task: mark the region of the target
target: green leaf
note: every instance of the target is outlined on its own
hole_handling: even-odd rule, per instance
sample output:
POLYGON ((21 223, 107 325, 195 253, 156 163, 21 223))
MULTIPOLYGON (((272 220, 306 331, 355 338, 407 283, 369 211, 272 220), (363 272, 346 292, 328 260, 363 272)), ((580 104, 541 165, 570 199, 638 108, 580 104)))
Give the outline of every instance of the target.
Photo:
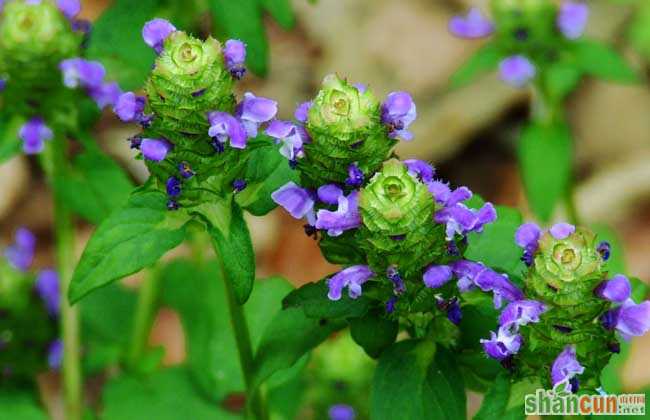
MULTIPOLYGON (((457 352, 457 361, 462 373, 466 388, 476 392, 485 393, 494 382, 496 377, 503 369, 499 362, 492 358, 486 357, 484 350, 482 348, 478 350, 468 350, 457 352)), ((486 335, 481 337, 482 339, 490 335, 486 335)))
POLYGON ((22 143, 18 135, 20 127, 25 123, 25 119, 20 116, 14 116, 8 120, 4 119, 5 118, 0 119, 0 164, 10 159, 21 151, 22 143))
POLYGON ((179 245, 185 237, 185 225, 188 219, 187 215, 181 211, 169 211, 166 207, 167 196, 161 192, 147 191, 137 191, 131 197, 126 205, 114 213, 99 226, 90 239, 72 278, 69 296, 70 301, 74 303, 92 291, 109 283, 134 273, 156 262, 168 251, 179 245))
POLYGON ((106 366, 119 363, 126 350, 131 334, 132 324, 137 298, 134 292, 123 287, 118 283, 113 283, 92 293, 80 302, 80 309, 81 327, 83 332, 82 337, 84 342, 85 356, 83 360, 85 369, 91 373, 98 372, 106 366))
POLYGON ((38 396, 24 390, 3 388, 0 394, 0 413, 3 413, 13 420, 46 420, 48 417, 44 411, 40 406, 38 400, 38 396))
POLYGON ((362 316, 367 312, 370 306, 370 301, 363 295, 356 299, 352 299, 344 293, 339 301, 331 301, 327 296, 328 291, 327 278, 316 282, 306 284, 287 295, 282 303, 284 308, 301 308, 308 318, 333 319, 354 318, 362 316))
POLYGON ((240 0, 236 1, 228 0, 210 0, 210 5, 214 21, 217 27, 221 29, 228 38, 239 39, 246 43, 247 49, 247 65, 253 72, 261 76, 265 76, 267 72, 267 64, 269 52, 268 44, 262 18, 262 12, 258 0, 240 0))
POLYGON ((288 308, 277 313, 273 318, 264 332, 255 356, 253 384, 257 387, 273 374, 280 370, 290 368, 308 352, 321 343, 334 332, 345 327, 347 322, 340 320, 332 320, 308 318, 300 308, 288 308))
POLYGON ((102 420, 140 420, 145 419, 168 420, 176 420, 180 417, 189 416, 194 419, 209 420, 216 420, 237 419, 241 417, 225 411, 211 401, 203 397, 198 392, 187 369, 183 367, 174 367, 159 371, 148 376, 140 377, 123 375, 112 379, 105 385, 102 398, 103 406, 102 420))
POLYGON ((523 399, 520 401, 521 405, 509 408, 508 405, 511 395, 511 381, 507 373, 503 372, 496 377, 496 379, 486 394, 479 410, 473 418, 475 420, 510 420, 523 419, 526 417, 524 413, 523 399))
POLYGON ((250 234, 241 209, 238 205, 233 202, 228 226, 225 229, 214 226, 209 227, 209 232, 219 253, 219 257, 222 261, 227 279, 232 285, 235 296, 239 304, 244 304, 248 299, 252 290, 255 277, 255 257, 250 234))
POLYGON ((466 418, 466 397, 461 374, 454 360, 446 350, 436 346, 432 340, 407 340, 396 343, 382 354, 374 375, 371 398, 371 419, 378 420, 407 419, 411 420, 428 419, 447 419, 454 420, 466 418))
POLYGON ((605 80, 618 82, 631 83, 637 82, 638 78, 635 72, 620 54, 608 46, 597 41, 585 40, 581 40, 572 43, 578 66, 585 73, 605 80))
POLYGON ((271 194, 276 190, 285 184, 290 181, 298 182, 299 178, 297 171, 291 169, 286 158, 281 155, 278 150, 278 146, 270 142, 263 146, 256 148, 251 151, 249 160, 246 171, 245 178, 248 184, 244 190, 236 195, 236 200, 240 206, 252 214, 258 216, 264 215, 274 209, 277 205, 271 198, 271 194))
POLYGON ((497 65, 502 58, 502 54, 495 43, 487 43, 469 58, 451 77, 451 87, 455 89, 462 87, 472 82, 479 76, 496 68, 497 65))
POLYGON ((559 62, 550 66, 543 74, 546 91, 553 103, 558 103, 564 99, 576 86, 580 80, 581 76, 580 69, 576 68, 573 63, 559 62))
POLYGON ((116 79, 124 90, 132 90, 142 87, 150 70, 155 56, 154 51, 145 44, 142 38, 141 31, 144 24, 156 15, 159 0, 139 0, 135 8, 132 0, 117 0, 93 23, 92 33, 87 51, 87 58, 101 61, 107 69, 108 79, 116 79))
POLYGON ((340 265, 348 265, 365 264, 366 257, 362 250, 360 250, 357 243, 356 232, 353 230, 347 230, 342 235, 335 237, 331 237, 328 235, 322 235, 319 242, 319 246, 322 254, 329 263, 340 265))
POLYGON ((468 236, 468 246, 464 256, 469 260, 479 261, 489 266, 512 276, 520 276, 525 267, 521 260, 522 250, 515 244, 515 233, 517 229, 522 223, 522 215, 515 209, 504 206, 497 206, 497 220, 485 226, 482 233, 470 233, 468 236))
POLYGON ((350 330, 351 336, 356 343, 363 348, 368 355, 374 358, 379 357, 383 351, 394 343, 399 329, 399 323, 393 320, 389 320, 383 317, 381 313, 372 313, 361 317, 350 320, 350 330))
MULTIPOLYGON (((185 260, 177 260, 165 266, 161 273, 162 291, 162 302, 175 309, 180 315, 186 337, 188 369, 205 395, 218 401, 231 393, 243 391, 245 387, 230 319, 224 284, 219 267, 214 260, 201 266, 185 260)), ((264 330, 272 319, 272 315, 281 309, 280 300, 292 287, 283 279, 276 277, 258 281, 248 303, 244 308, 253 345, 258 343, 264 330)), ((289 373, 285 380, 292 379, 289 373)))
POLYGON ((98 150, 87 150, 75 158, 69 171, 65 174, 55 179, 55 190, 72 210, 91 223, 98 224, 127 201, 134 185, 120 166, 98 150))
POLYGON ((283 29, 291 29, 295 24, 295 17, 289 0, 259 0, 262 6, 278 23, 283 29))
POLYGON ((521 174, 529 204, 536 216, 544 222, 548 222, 558 202, 566 192, 570 182, 572 162, 572 142, 569 128, 564 124, 552 125, 532 124, 524 128, 521 137, 519 147, 519 161, 521 174))

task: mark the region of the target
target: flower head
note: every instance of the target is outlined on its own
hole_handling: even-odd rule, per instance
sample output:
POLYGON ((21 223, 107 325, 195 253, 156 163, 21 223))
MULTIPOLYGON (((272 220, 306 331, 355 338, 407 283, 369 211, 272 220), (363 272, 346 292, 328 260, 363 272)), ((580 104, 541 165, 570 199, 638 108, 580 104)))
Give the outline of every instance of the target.
POLYGON ((53 132, 44 122, 42 118, 38 117, 33 117, 20 128, 19 132, 19 136, 23 142, 23 151, 27 154, 37 154, 43 151, 44 147, 44 142, 53 139, 53 132))
POLYGON ((449 31, 454 35, 460 38, 470 39, 474 39, 486 37, 490 35, 494 32, 494 26, 492 22, 484 16, 478 8, 471 8, 468 12, 466 16, 455 16, 450 19, 448 26, 449 31))
POLYGON ((557 26, 564 36, 569 39, 577 39, 583 34, 588 20, 589 12, 589 8, 587 4, 582 2, 564 1, 561 6, 557 18, 557 26))
POLYGON ((577 359, 575 346, 571 345, 567 345, 564 349, 557 357, 553 363, 551 369, 551 381, 553 386, 555 387, 563 384, 567 392, 573 391, 571 382, 574 377, 583 373, 585 369, 579 362, 577 359))
POLYGON ((381 111, 381 119, 384 124, 388 126, 389 130, 389 137, 394 138, 400 138, 407 141, 412 139, 413 135, 407 130, 409 126, 415 119, 417 115, 416 106, 411 97, 407 92, 393 92, 388 95, 386 101, 382 104, 381 111))
POLYGON ((347 268, 339 272, 330 278, 327 282, 329 290, 328 294, 328 298, 335 301, 340 299, 343 288, 348 287, 348 293, 351 298, 355 299, 362 295, 362 284, 375 275, 368 266, 362 265, 356 265, 347 268))
POLYGON ((22 227, 16 230, 13 244, 6 248, 4 254, 10 264, 16 269, 22 271, 27 271, 31 265, 33 260, 36 242, 36 238, 31 231, 22 227))
POLYGON ((162 53, 164 42, 170 34, 171 34, 177 30, 171 23, 164 19, 156 18, 155 19, 148 21, 144 26, 142 30, 142 37, 147 45, 155 50, 157 54, 162 53))
POLYGON ((500 76, 503 81, 512 86, 520 88, 526 85, 536 74, 536 69, 534 64, 527 58, 522 55, 513 55, 502 60, 499 65, 500 76))
POLYGON ((35 289, 43 301, 49 313, 54 316, 58 316, 59 312, 60 304, 59 279, 58 273, 54 270, 50 269, 46 269, 41 271, 38 275, 35 285, 35 289))

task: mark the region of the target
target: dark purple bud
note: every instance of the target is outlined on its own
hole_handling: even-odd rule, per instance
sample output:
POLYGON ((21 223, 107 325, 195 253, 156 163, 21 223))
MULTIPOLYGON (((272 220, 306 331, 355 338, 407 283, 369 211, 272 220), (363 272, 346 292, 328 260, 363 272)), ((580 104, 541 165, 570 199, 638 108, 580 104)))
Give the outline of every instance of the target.
POLYGON ((180 207, 177 201, 173 199, 169 199, 167 203, 167 209, 171 211, 174 211, 179 209, 180 207))
POLYGON ((351 164, 348 168, 348 177, 345 182, 347 186, 348 185, 354 187, 358 187, 362 185, 364 181, 364 175, 363 173, 356 164, 351 164))
POLYGON ((447 317, 450 321, 456 325, 460 325, 459 324, 462 318, 462 313, 460 305, 458 299, 454 297, 449 302, 447 309, 447 317))
POLYGON ((616 341, 615 341, 608 343, 608 348, 610 351, 610 352, 618 354, 620 353, 621 349, 620 343, 616 341))
POLYGON ((554 328, 558 331, 564 334, 567 334, 572 332, 574 330, 571 328, 566 326, 560 325, 553 325, 554 328))
POLYGON ((607 330, 613 330, 615 327, 617 323, 618 319, 618 310, 614 309, 615 310, 610 310, 601 315, 600 320, 601 323, 603 327, 607 330))
POLYGON ((225 147, 224 143, 220 142, 219 140, 215 138, 210 143, 215 151, 215 152, 219 154, 224 152, 225 148, 225 147))
POLYGON ((394 285, 393 292, 398 295, 403 293, 406 291, 405 284, 398 271, 395 266, 392 265, 387 268, 387 275, 388 279, 392 281, 394 285))
POLYGON ((169 177, 166 183, 166 188, 167 194, 171 197, 176 197, 180 195, 181 193, 181 183, 179 179, 173 176, 169 177))
POLYGON ((460 255, 460 251, 455 241, 451 241, 447 243, 447 251, 448 255, 454 256, 458 256, 460 255))
POLYGON ((569 380, 570 389, 572 393, 577 393, 580 387, 579 384, 579 379, 576 377, 574 377, 569 380))
POLYGON ((58 370, 61 366, 63 358, 63 344, 62 340, 58 339, 51 343, 48 349, 48 354, 47 358, 49 367, 54 370, 58 370))
POLYGON ((38 294, 42 299, 49 314, 53 316, 58 316, 59 312, 60 297, 59 290, 59 279, 58 274, 55 270, 47 269, 48 270, 43 270, 39 273, 35 284, 35 288, 38 294))
POLYGON ((395 241, 402 241, 406 238, 406 234, 399 234, 401 235, 396 235, 390 236, 390 240, 391 239, 395 241))
POLYGON ((233 191, 236 193, 240 192, 246 188, 247 184, 247 182, 243 179, 237 179, 232 182, 233 191))
POLYGON ((0 92, 1 92, 5 89, 6 85, 6 80, 1 78, 0 79, 0 92))
POLYGON ((191 96, 196 98, 201 96, 206 93, 204 92, 208 89, 204 88, 202 89, 201 89, 191 93, 191 96))
POLYGON ((181 176, 186 179, 192 178, 195 174, 195 173, 191 168, 188 162, 182 161, 184 162, 179 163, 178 165, 178 169, 181 176))
POLYGON ((128 140, 130 143, 130 148, 133 149, 140 149, 142 138, 138 136, 133 136, 128 139, 128 140))
POLYGON ((304 224, 303 227, 305 234, 309 237, 313 237, 315 240, 318 239, 318 229, 314 226, 310 224, 304 224))
POLYGON ((597 251, 601 256, 604 261, 606 261, 610 258, 611 252, 611 247, 610 243, 606 241, 603 241, 599 243, 597 247, 597 251))
POLYGON ((395 309, 395 306, 397 302, 397 297, 394 296, 390 298, 389 299, 386 303, 386 312, 389 313, 393 313, 395 309))

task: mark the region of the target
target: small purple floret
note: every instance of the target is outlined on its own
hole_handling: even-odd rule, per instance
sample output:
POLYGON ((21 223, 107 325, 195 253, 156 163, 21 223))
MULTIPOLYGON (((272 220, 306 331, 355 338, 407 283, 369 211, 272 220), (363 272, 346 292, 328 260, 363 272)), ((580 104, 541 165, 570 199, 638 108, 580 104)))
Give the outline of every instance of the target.
POLYGON ((361 225, 361 217, 358 208, 358 191, 352 191, 347 197, 342 195, 338 199, 338 207, 336 211, 322 209, 317 212, 315 225, 317 229, 327 230, 329 236, 340 236, 344 231, 357 228, 361 225))
POLYGON ((45 142, 51 140, 53 137, 53 132, 44 122, 42 118, 38 117, 33 117, 20 128, 19 132, 19 136, 23 143, 23 151, 27 154, 37 154, 43 151, 45 142))
POLYGON ((386 101, 382 104, 381 111, 381 120, 388 128, 390 138, 400 138, 407 141, 412 140, 413 134, 407 130, 410 124, 415 120, 417 115, 416 106, 410 95, 406 92, 392 92, 387 97, 386 101))
POLYGON ((575 232, 575 226, 567 223, 559 223, 552 226, 549 230, 551 236, 558 240, 562 240, 567 238, 575 232))
POLYGON ((176 28, 167 20, 159 18, 154 19, 149 21, 143 26, 142 35, 144 41, 147 45, 155 50, 158 55, 163 51, 164 41, 169 35, 176 31, 176 28))
POLYGON ((172 148, 172 144, 164 139, 159 139, 143 138, 140 143, 140 149, 145 159, 158 162, 164 160, 166 156, 172 148))
POLYGON ((232 40, 232 39, 225 42, 223 51, 226 67, 233 77, 238 80, 242 78, 246 71, 244 65, 246 57, 246 46, 241 40, 232 40))
POLYGON ((35 285, 36 291, 43 301, 48 313, 53 316, 58 316, 60 308, 59 275, 55 270, 49 269, 41 271, 38 275, 35 285))
POLYGON ((499 65, 500 77, 506 83, 512 86, 520 88, 525 86, 536 74, 536 69, 533 63, 525 57, 521 55, 515 55, 506 58, 501 61, 499 65))
POLYGON ((442 286, 451 280, 452 276, 452 271, 450 266, 444 265, 432 265, 427 268, 423 275, 423 280, 425 285, 430 288, 438 288, 442 286))
POLYGON ((567 345, 564 349, 557 357, 553 363, 551 369, 551 382, 554 387, 564 384, 564 391, 572 392, 571 380, 578 375, 582 374, 585 368, 580 364, 577 358, 575 346, 571 345, 567 345))
POLYGON ((354 187, 360 187, 363 183, 365 178, 363 173, 359 167, 355 163, 348 165, 348 177, 345 182, 347 186, 348 185, 354 187))
POLYGON ((619 274, 608 280, 603 281, 594 291, 595 295, 603 299, 613 302, 617 302, 621 303, 626 301, 631 295, 632 288, 628 278, 623 275, 619 274))
POLYGON ((561 6, 557 18, 557 25, 561 33, 567 38, 573 40, 582 36, 586 27, 589 15, 589 8, 587 4, 582 2, 564 1, 561 6))
POLYGON ((329 290, 328 295, 328 299, 335 301, 341 299, 343 288, 348 287, 348 293, 351 299, 355 299, 362 295, 362 284, 372 277, 374 274, 367 265, 356 265, 347 268, 339 272, 330 278, 327 282, 329 290))
POLYGON ((275 203, 287 210, 294 218, 301 219, 313 211, 314 204, 314 200, 310 191, 299 186, 291 181, 270 194, 275 203))
POLYGON ((448 26, 449 31, 454 35, 460 38, 469 39, 474 39, 486 37, 492 34, 494 30, 494 26, 491 21, 484 16, 478 8, 471 8, 468 12, 466 16, 455 16, 450 19, 448 26))

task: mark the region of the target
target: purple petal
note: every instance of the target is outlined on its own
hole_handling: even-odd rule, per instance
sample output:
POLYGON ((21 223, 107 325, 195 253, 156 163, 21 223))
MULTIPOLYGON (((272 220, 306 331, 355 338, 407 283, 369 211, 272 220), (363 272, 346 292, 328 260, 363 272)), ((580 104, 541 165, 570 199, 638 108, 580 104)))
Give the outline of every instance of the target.
POLYGON ((171 149, 172 145, 168 141, 163 139, 159 139, 143 138, 140 145, 140 149, 145 159, 158 162, 163 160, 171 149))
POLYGON ((612 278, 601 283, 594 291, 596 295, 604 299, 606 299, 612 302, 624 302, 630 297, 632 289, 628 278, 623 275, 619 274, 612 278))
POLYGON ((15 234, 15 243, 5 249, 4 255, 10 265, 16 269, 23 272, 27 271, 33 262, 36 240, 35 236, 26 228, 18 228, 15 234))
POLYGON ((341 188, 335 184, 327 184, 318 188, 317 193, 318 197, 320 201, 326 204, 333 205, 337 204, 339 199, 343 194, 343 192, 341 188))
POLYGON ((564 349, 557 357, 553 363, 551 369, 551 380, 554 387, 560 384, 564 384, 566 392, 571 390, 570 381, 577 375, 584 373, 584 368, 577 359, 575 346, 571 345, 567 345, 564 349))
POLYGON ((410 132, 406 131, 409 126, 415 119, 417 115, 416 106, 410 95, 406 92, 401 91, 399 92, 393 92, 388 95, 386 101, 382 104, 381 113, 381 119, 384 124, 388 126, 390 138, 402 138, 405 140, 411 140, 412 136, 410 132))
POLYGON ((328 280, 328 286, 329 290, 328 294, 328 298, 335 301, 341 298, 342 289, 347 286, 349 296, 353 299, 358 298, 361 294, 361 285, 374 275, 368 266, 362 265, 356 265, 347 268, 337 273, 328 280))
POLYGON ((482 15, 481 11, 477 8, 471 8, 465 17, 461 16, 456 16, 450 19, 448 26, 449 31, 454 35, 460 38, 471 39, 486 37, 493 33, 494 29, 492 22, 482 15))
POLYGON ((524 87, 536 74, 536 70, 534 65, 525 57, 521 55, 515 55, 506 58, 501 61, 499 65, 501 79, 506 83, 516 87, 524 87))
POLYGON ((474 194, 467 187, 461 186, 450 193, 447 199, 445 204, 448 206, 453 206, 466 200, 470 199, 474 194))
POLYGON ((650 301, 645 301, 637 305, 632 299, 627 299, 619 309, 615 328, 626 338, 644 335, 650 328, 650 301))
POLYGON ((544 313, 548 308, 541 302, 533 300, 520 300, 509 303, 501 313, 499 319, 499 326, 510 329, 514 326, 514 330, 521 326, 526 325, 529 323, 535 323, 540 321, 540 315, 544 313))
POLYGON ((360 94, 364 94, 367 90, 368 86, 366 84, 362 83, 353 83, 352 86, 354 86, 360 94))
POLYGON ((63 359, 63 344, 62 340, 58 339, 51 343, 48 349, 48 355, 47 359, 48 361, 48 365, 51 369, 56 370, 60 369, 63 359))
POLYGON ((310 192, 306 189, 300 187, 293 182, 289 182, 271 194, 271 197, 275 203, 287 210, 294 218, 301 219, 307 215, 313 208, 314 204, 314 200, 310 192))
POLYGON ((142 36, 144 41, 147 45, 155 50, 158 55, 162 52, 165 39, 172 33, 176 31, 176 28, 167 20, 159 18, 155 18, 155 19, 148 21, 144 26, 142 30, 142 36))
POLYGON ((361 218, 358 209, 358 191, 353 191, 346 197, 342 195, 338 198, 338 207, 336 211, 331 211, 322 209, 317 212, 315 228, 327 230, 329 236, 340 236, 344 231, 356 228, 361 225, 361 218))
POLYGON ((59 10, 69 19, 71 19, 78 15, 81 10, 81 5, 79 0, 56 0, 56 4, 59 10))
POLYGON ((5 89, 6 85, 6 80, 2 78, 0 78, 0 92, 1 92, 5 89))
POLYGON ((428 163, 424 161, 415 159, 404 160, 404 163, 407 167, 410 174, 416 177, 424 183, 428 183, 432 181, 435 173, 435 169, 428 163))
POLYGON ((224 112, 216 111, 208 114, 208 118, 210 125, 208 133, 211 137, 217 139, 220 143, 224 143, 228 140, 230 140, 230 146, 239 149, 244 149, 246 146, 248 137, 244 127, 241 122, 231 115, 224 112))
POLYGON ((537 224, 533 223, 525 223, 520 226, 517 230, 515 234, 515 241, 518 246, 524 249, 529 249, 532 245, 537 250, 537 244, 542 232, 540 228, 537 224))
POLYGON ((105 108, 107 106, 114 106, 117 102, 122 92, 119 86, 116 82, 112 82, 108 83, 103 83, 98 87, 89 89, 88 92, 91 98, 96 102, 97 106, 101 109, 105 108))
POLYGON ((498 273, 486 267, 487 268, 483 270, 476 275, 473 280, 475 285, 484 291, 492 291, 495 299, 495 307, 500 307, 501 298, 511 302, 524 299, 523 293, 512 283, 510 281, 506 275, 498 273))
POLYGON ((48 311, 51 315, 56 316, 59 314, 60 303, 59 284, 59 277, 57 272, 51 269, 47 269, 41 271, 38 275, 35 285, 35 289, 43 301, 48 311))
POLYGON ((35 250, 36 242, 36 238, 34 234, 26 228, 22 227, 16 230, 15 237, 15 244, 24 250, 28 250, 32 252, 35 250))
POLYGON ((146 99, 145 97, 136 95, 132 92, 125 92, 118 97, 114 107, 114 111, 119 118, 124 122, 133 122, 139 120, 143 113, 145 107, 146 99))
POLYGON ((549 231, 552 236, 557 240, 561 240, 565 239, 571 235, 575 232, 575 226, 567 223, 558 223, 551 227, 549 231))
POLYGON ((312 101, 308 101, 300 104, 296 109, 294 113, 294 115, 295 119, 303 124, 307 122, 308 118, 309 111, 313 104, 313 102, 312 101))
POLYGON ((345 182, 347 186, 348 185, 354 187, 360 187, 363 183, 365 178, 362 170, 358 167, 356 163, 353 163, 348 166, 348 177, 345 182))
POLYGON ((330 407, 328 411, 329 420, 355 420, 356 416, 355 410, 350 406, 345 404, 337 404, 330 407))
POLYGON ((62 72, 64 85, 69 88, 75 88, 79 86, 90 89, 99 89, 104 81, 105 70, 102 64, 96 61, 90 61, 80 58, 72 58, 70 59, 64 60, 59 64, 59 68, 62 72))
POLYGON ((499 328, 498 333, 490 332, 491 336, 489 340, 481 339, 480 341, 487 355, 497 360, 503 360, 512 355, 517 353, 523 343, 522 337, 518 334, 511 334, 506 330, 502 328, 499 328))
POLYGON ((53 132, 44 122, 42 118, 38 117, 33 117, 20 128, 19 132, 19 136, 23 142, 23 151, 27 154, 35 154, 39 153, 43 150, 45 141, 50 141, 53 137, 53 132))
POLYGON ((275 116, 277 112, 277 102, 268 98, 258 97, 251 93, 245 93, 243 101, 237 106, 237 115, 242 121, 247 130, 248 137, 256 137, 258 126, 262 123, 272 120, 275 116))
POLYGON ((427 183, 428 191, 433 195, 435 200, 439 204, 445 205, 450 196, 451 192, 450 188, 448 184, 438 180, 427 183))
POLYGON ((572 40, 580 37, 584 31, 588 20, 589 12, 589 8, 587 4, 582 2, 564 1, 561 6, 557 18, 557 26, 565 37, 572 40))
POLYGON ((302 133, 295 124, 288 121, 277 120, 273 120, 269 125, 265 131, 266 134, 276 139, 282 146, 279 152, 289 160, 292 161, 302 152, 303 138, 302 133))
POLYGON ((427 287, 432 288, 438 288, 442 286, 451 280, 452 276, 452 270, 450 266, 444 265, 433 265, 428 267, 424 273, 423 278, 424 283, 427 287))

